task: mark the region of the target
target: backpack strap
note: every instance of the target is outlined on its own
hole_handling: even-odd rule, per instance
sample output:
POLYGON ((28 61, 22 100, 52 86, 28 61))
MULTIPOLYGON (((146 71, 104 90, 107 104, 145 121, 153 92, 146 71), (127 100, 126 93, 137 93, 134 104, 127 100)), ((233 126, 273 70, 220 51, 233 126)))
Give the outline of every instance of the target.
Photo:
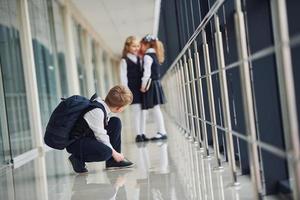
POLYGON ((93 96, 92 94, 92 98, 91 96, 90 101, 94 101, 98 96, 96 92, 93 96))

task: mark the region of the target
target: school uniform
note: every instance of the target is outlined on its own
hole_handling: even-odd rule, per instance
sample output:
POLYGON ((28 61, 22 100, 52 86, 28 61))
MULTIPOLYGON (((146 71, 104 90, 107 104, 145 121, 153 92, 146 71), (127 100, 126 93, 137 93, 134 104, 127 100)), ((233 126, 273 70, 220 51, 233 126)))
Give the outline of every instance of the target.
POLYGON ((132 91, 133 95, 133 101, 130 107, 131 107, 132 119, 132 126, 137 137, 143 137, 143 140, 147 140, 146 136, 144 135, 145 131, 145 112, 142 112, 142 106, 141 108, 142 98, 142 92, 140 91, 142 82, 143 71, 141 63, 141 61, 138 56, 135 55, 130 53, 127 53, 126 57, 121 59, 120 66, 120 74, 121 84, 127 86, 132 91))
POLYGON ((133 100, 132 104, 138 104, 142 103, 142 94, 140 90, 141 86, 141 78, 143 74, 141 63, 139 57, 135 55, 128 53, 126 57, 121 59, 121 67, 120 65, 121 71, 121 80, 122 84, 128 86, 131 91, 133 95, 133 100))
POLYGON ((142 109, 148 109, 152 108, 157 105, 164 104, 166 102, 164 93, 160 80, 160 65, 154 49, 153 48, 149 48, 146 52, 143 59, 143 64, 144 72, 142 80, 142 84, 144 88, 145 87, 150 77, 152 80, 151 84, 148 91, 144 93, 143 92, 142 105, 142 109))
POLYGON ((112 159, 112 149, 114 149, 118 152, 121 152, 121 122, 119 118, 115 117, 111 117, 111 112, 109 108, 103 100, 102 101, 99 97, 95 99, 104 107, 94 109, 88 112, 80 119, 77 122, 71 133, 71 139, 77 139, 65 149, 76 158, 81 161, 86 162, 106 161, 112 159))
POLYGON ((142 108, 143 110, 152 109, 153 111, 154 119, 156 123, 157 127, 157 133, 155 137, 151 138, 151 140, 167 139, 166 131, 163 116, 160 107, 160 105, 165 103, 166 102, 164 93, 160 80, 160 65, 158 61, 158 59, 156 55, 155 49, 151 48, 147 49, 143 58, 143 68, 144 70, 142 80, 142 85, 145 89, 145 87, 150 77, 152 80, 149 90, 142 94, 142 108))
POLYGON ((85 113, 77 122, 73 128, 70 139, 74 139, 76 140, 65 149, 72 155, 69 158, 69 159, 75 172, 79 173, 83 173, 87 172, 85 162, 91 162, 106 161, 106 169, 115 169, 119 168, 130 167, 134 165, 133 163, 127 160, 123 160, 118 162, 114 160, 112 156, 113 150, 119 153, 121 152, 121 120, 116 117, 110 117, 111 113, 110 109, 103 100, 102 101, 99 97, 95 99, 103 106, 101 106, 85 113))

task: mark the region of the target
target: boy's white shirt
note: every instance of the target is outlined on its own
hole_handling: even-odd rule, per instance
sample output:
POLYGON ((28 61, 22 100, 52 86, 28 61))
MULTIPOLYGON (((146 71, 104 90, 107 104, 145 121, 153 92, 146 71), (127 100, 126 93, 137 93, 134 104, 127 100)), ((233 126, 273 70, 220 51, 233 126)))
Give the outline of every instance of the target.
MULTIPOLYGON (((148 80, 151 76, 151 68, 153 61, 152 57, 148 55, 145 55, 143 58, 143 68, 144 70, 142 80, 142 87, 146 88, 145 87, 148 80)), ((147 49, 145 53, 156 53, 155 49, 154 48, 151 48, 147 49)))
MULTIPOLYGON (((120 64, 120 74, 121 84, 125 86, 128 86, 127 68, 127 66, 126 59, 122 58, 120 64)), ((133 54, 129 53, 127 53, 127 57, 132 61, 135 63, 139 62, 138 61, 137 56, 133 54)))
MULTIPOLYGON (((107 135, 107 131, 105 130, 103 122, 104 122, 104 112, 99 107, 88 112, 84 115, 84 118, 88 124, 91 129, 94 133, 97 140, 103 143, 112 149, 114 149, 113 148, 110 142, 109 136, 107 135)), ((99 97, 98 96, 95 100, 102 104, 104 107, 107 114, 108 122, 111 114, 111 111, 106 103, 99 97)))

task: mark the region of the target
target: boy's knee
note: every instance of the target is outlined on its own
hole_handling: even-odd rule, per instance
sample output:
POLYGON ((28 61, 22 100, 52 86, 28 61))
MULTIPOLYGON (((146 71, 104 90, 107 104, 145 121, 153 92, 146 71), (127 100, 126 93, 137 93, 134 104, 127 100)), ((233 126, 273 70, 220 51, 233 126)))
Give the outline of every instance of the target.
POLYGON ((109 146, 105 145, 101 148, 98 148, 100 149, 96 152, 98 152, 97 154, 99 155, 100 159, 99 161, 104 161, 110 159, 112 157, 112 153, 113 153, 111 148, 109 146))
POLYGON ((122 126, 121 120, 117 117, 111 117, 109 121, 109 123, 111 123, 114 127, 118 127, 121 128, 122 126))

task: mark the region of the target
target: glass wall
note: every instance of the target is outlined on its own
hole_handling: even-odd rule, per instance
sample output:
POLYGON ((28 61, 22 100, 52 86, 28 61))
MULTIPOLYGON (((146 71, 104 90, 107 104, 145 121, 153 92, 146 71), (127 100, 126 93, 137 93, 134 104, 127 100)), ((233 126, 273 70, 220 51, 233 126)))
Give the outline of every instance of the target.
POLYGON ((18 5, 17 0, 0 0, 0 59, 1 61, 3 74, 4 94, 6 102, 7 118, 8 125, 11 142, 11 149, 14 157, 32 149, 33 149, 33 140, 30 129, 25 86, 24 74, 21 54, 20 35, 20 29, 18 5))
POLYGON ((9 135, 7 123, 7 117, 5 100, 3 82, 3 76, 2 72, 1 59, 0 61, 0 169, 10 162, 11 158, 10 143, 9 139, 9 135))
POLYGON ((110 59, 111 63, 111 67, 112 79, 113 85, 115 85, 119 83, 120 81, 119 71, 119 67, 118 62, 113 59, 110 59))
POLYGON ((5 110, 4 97, 3 88, 2 75, 1 62, 0 64, 0 170, 3 163, 4 165, 6 160, 5 155, 5 147, 4 149, 5 144, 4 140, 5 136, 4 134, 6 134, 4 130, 3 130, 4 128, 3 123, 6 123, 3 119, 6 114, 4 108, 5 110), (4 103, 4 107, 3 105, 4 103))
MULTIPOLYGON (((0 169, 1 167, 5 162, 4 151, 3 133, 2 128, 2 120, 0 119, 1 120, 0 123, 0 169)), ((0 116, 1 118, 3 117, 1 116, 0 116)))
POLYGON ((28 3, 30 19, 30 23, 32 35, 32 39, 34 54, 36 70, 38 86, 38 90, 39 96, 42 121, 43 128, 45 128, 47 122, 52 111, 56 106, 58 101, 57 86, 57 79, 58 71, 57 66, 54 65, 53 52, 53 47, 51 42, 50 29, 50 23, 48 15, 47 2, 42 0, 29 0, 28 3))
POLYGON ((95 42, 92 40, 91 39, 92 46, 91 44, 92 52, 92 62, 93 68, 94 80, 95 90, 98 95, 102 94, 101 93, 101 89, 100 84, 101 86, 101 80, 99 80, 99 75, 100 73, 98 67, 97 55, 96 46, 95 42))
POLYGON ((87 90, 87 79, 86 72, 84 66, 84 54, 82 50, 83 50, 83 30, 81 26, 74 21, 73 22, 73 32, 75 48, 76 55, 76 59, 78 72, 80 87, 80 93, 85 96, 87 96, 88 95, 87 90))
MULTIPOLYGON (((22 60, 21 31, 21 8, 18 0, 0 0, 0 64, 2 72, 2 78, 0 78, 0 166, 13 158, 29 151, 35 149, 35 138, 30 127, 29 114, 32 111, 28 109, 27 97, 24 73, 25 67, 22 60)), ((61 97, 69 96, 67 81, 66 64, 66 46, 63 15, 63 10, 58 0, 28 0, 29 23, 31 32, 38 91, 38 95, 41 114, 42 127, 45 128, 51 113, 59 101, 61 97)), ((110 86, 110 56, 104 52, 102 56, 98 55, 96 49, 96 39, 91 37, 88 40, 92 49, 92 62, 94 74, 95 85, 98 93, 103 92, 99 88, 105 88, 106 92, 110 86), (104 69, 104 73, 98 69, 99 63, 103 63, 104 69), (99 76, 102 76, 101 83, 104 83, 103 87, 100 83, 99 76), (97 60, 98 57, 104 60, 97 60)), ((74 42, 81 94, 87 96, 87 77, 86 77, 83 36, 84 28, 77 21, 73 20, 73 30, 74 42)), ((26 56, 30 51, 24 52, 24 56, 26 56)))
POLYGON ((63 97, 69 96, 68 92, 67 75, 66 71, 65 50, 66 49, 65 42, 64 32, 63 17, 62 9, 58 2, 55 0, 51 0, 53 1, 48 1, 48 8, 50 24, 51 32, 51 38, 53 42, 53 48, 55 53, 53 54, 54 58, 54 65, 57 66, 59 73, 59 78, 57 78, 58 83, 59 87, 57 87, 58 91, 58 94, 63 97))
POLYGON ((106 52, 103 52, 102 58, 103 60, 103 74, 104 72, 103 76, 104 75, 105 93, 107 93, 109 91, 110 83, 109 75, 108 70, 108 60, 107 56, 108 57, 106 52))

